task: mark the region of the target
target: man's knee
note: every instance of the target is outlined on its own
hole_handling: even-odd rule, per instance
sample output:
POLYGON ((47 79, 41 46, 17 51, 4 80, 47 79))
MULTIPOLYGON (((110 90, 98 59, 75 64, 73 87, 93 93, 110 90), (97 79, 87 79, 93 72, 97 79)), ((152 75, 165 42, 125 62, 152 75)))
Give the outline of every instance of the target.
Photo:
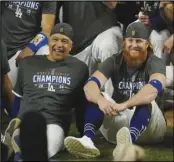
POLYGON ((149 37, 152 44, 154 48, 156 47, 160 47, 162 49, 164 43, 169 37, 169 32, 166 30, 160 31, 162 32, 158 32, 155 30, 153 30, 150 35, 150 37, 149 37))
POLYGON ((95 60, 99 60, 97 61, 102 62, 109 57, 110 57, 114 54, 118 53, 120 51, 122 43, 123 38, 121 29, 118 27, 114 27, 112 28, 111 28, 97 36, 92 45, 92 55, 94 56, 95 60))
POLYGON ((48 156, 49 158, 53 156, 64 148, 63 142, 64 140, 64 133, 63 129, 59 126, 54 124, 51 124, 47 126, 47 132, 48 148, 48 156))
POLYGON ((162 32, 158 32, 154 30, 153 30, 150 35, 150 38, 149 38, 153 48, 154 52, 155 55, 160 58, 167 64, 168 64, 169 60, 169 56, 163 53, 163 47, 165 42, 169 37, 169 32, 166 30, 160 31, 162 32))
POLYGON ((174 85, 174 81, 173 77, 174 75, 173 76, 174 71, 174 67, 172 66, 166 66, 166 87, 173 87, 174 85))

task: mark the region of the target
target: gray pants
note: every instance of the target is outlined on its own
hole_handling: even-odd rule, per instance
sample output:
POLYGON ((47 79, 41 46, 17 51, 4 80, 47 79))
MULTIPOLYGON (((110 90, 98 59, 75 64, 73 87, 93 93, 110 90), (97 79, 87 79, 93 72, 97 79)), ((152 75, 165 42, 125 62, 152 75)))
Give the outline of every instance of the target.
MULTIPOLYGON (((156 143, 162 141, 166 131, 166 123, 163 115, 160 109, 154 100, 150 103, 152 104, 152 109, 150 122, 147 128, 141 135, 138 139, 137 142, 139 144, 149 144, 156 143)), ((119 115, 112 117, 105 115, 105 117, 102 126, 100 127, 100 131, 107 141, 111 143, 116 144, 116 135, 120 128, 121 129, 123 127, 127 127, 129 128, 131 120, 135 110, 135 108, 131 110, 127 109, 121 112, 120 113, 119 115)), ((110 98, 108 94, 104 93, 102 93, 105 98, 111 102, 115 103, 115 101, 111 98, 110 98)))
MULTIPOLYGON (((90 75, 91 75, 97 70, 98 66, 98 64, 103 62, 105 60, 110 57, 114 54, 117 54, 121 49, 123 37, 122 35, 122 31, 120 27, 115 26, 103 32, 96 37, 92 43, 92 44, 87 47, 82 51, 76 55, 73 57, 75 57, 84 62, 88 65, 90 75)), ((105 92, 106 92, 111 96, 113 92, 113 88, 111 80, 109 80, 106 84, 105 88, 105 92)))

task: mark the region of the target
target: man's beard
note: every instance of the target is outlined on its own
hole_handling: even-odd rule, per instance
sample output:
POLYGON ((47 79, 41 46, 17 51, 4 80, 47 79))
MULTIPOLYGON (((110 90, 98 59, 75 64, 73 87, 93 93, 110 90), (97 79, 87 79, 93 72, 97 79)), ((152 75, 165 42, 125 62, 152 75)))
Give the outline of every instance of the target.
POLYGON ((147 56, 147 51, 139 51, 141 52, 137 57, 131 56, 128 50, 127 51, 125 47, 123 53, 123 54, 125 62, 126 62, 128 66, 133 67, 138 67, 142 65, 146 60, 147 56))

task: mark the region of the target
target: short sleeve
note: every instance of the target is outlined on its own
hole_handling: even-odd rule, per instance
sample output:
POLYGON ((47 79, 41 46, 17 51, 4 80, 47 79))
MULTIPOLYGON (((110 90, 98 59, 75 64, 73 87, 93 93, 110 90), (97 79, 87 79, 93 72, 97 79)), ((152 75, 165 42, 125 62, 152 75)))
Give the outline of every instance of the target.
POLYGON ((84 74, 83 83, 83 87, 85 85, 87 80, 88 80, 89 76, 89 72, 88 67, 89 66, 85 65, 84 74))
POLYGON ((114 56, 111 57, 107 59, 100 65, 98 70, 108 79, 112 76, 114 69, 114 56))
POLYGON ((17 77, 17 81, 15 86, 12 92, 18 97, 22 98, 23 94, 23 72, 22 68, 23 70, 22 65, 23 61, 22 60, 19 64, 17 77))
POLYGON ((54 1, 48 2, 50 1, 46 2, 43 2, 42 13, 43 14, 54 14, 55 15, 56 14, 57 2, 52 2, 54 1))
POLYGON ((2 58, 1 62, 2 60, 1 65, 2 66, 1 69, 2 67, 1 71, 3 75, 7 74, 10 70, 10 69, 7 57, 7 51, 5 43, 1 40, 2 52, 2 58))
POLYGON ((149 76, 150 76, 155 73, 160 73, 166 76, 166 67, 164 63, 161 59, 156 57, 157 56, 153 56, 149 62, 148 68, 148 72, 149 76))

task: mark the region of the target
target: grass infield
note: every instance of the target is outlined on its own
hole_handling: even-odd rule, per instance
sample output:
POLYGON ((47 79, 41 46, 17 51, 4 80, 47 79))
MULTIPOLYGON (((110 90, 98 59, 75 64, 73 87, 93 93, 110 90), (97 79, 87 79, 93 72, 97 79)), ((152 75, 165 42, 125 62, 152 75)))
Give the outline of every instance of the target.
MULTIPOLYGON (((174 161, 173 139, 173 128, 171 127, 170 126, 167 130, 166 134, 163 141, 161 143, 153 145, 144 145, 143 147, 145 150, 146 156, 145 161, 174 161)), ((53 160, 66 161, 112 161, 112 152, 115 147, 116 146, 105 141, 105 140, 99 132, 96 136, 95 141, 96 148, 97 146, 101 152, 101 156, 99 158, 93 159, 79 159, 69 154, 66 150, 59 153, 53 158, 53 160)), ((70 135, 75 136, 77 136, 75 125, 73 124, 71 127, 70 131, 70 135)))

